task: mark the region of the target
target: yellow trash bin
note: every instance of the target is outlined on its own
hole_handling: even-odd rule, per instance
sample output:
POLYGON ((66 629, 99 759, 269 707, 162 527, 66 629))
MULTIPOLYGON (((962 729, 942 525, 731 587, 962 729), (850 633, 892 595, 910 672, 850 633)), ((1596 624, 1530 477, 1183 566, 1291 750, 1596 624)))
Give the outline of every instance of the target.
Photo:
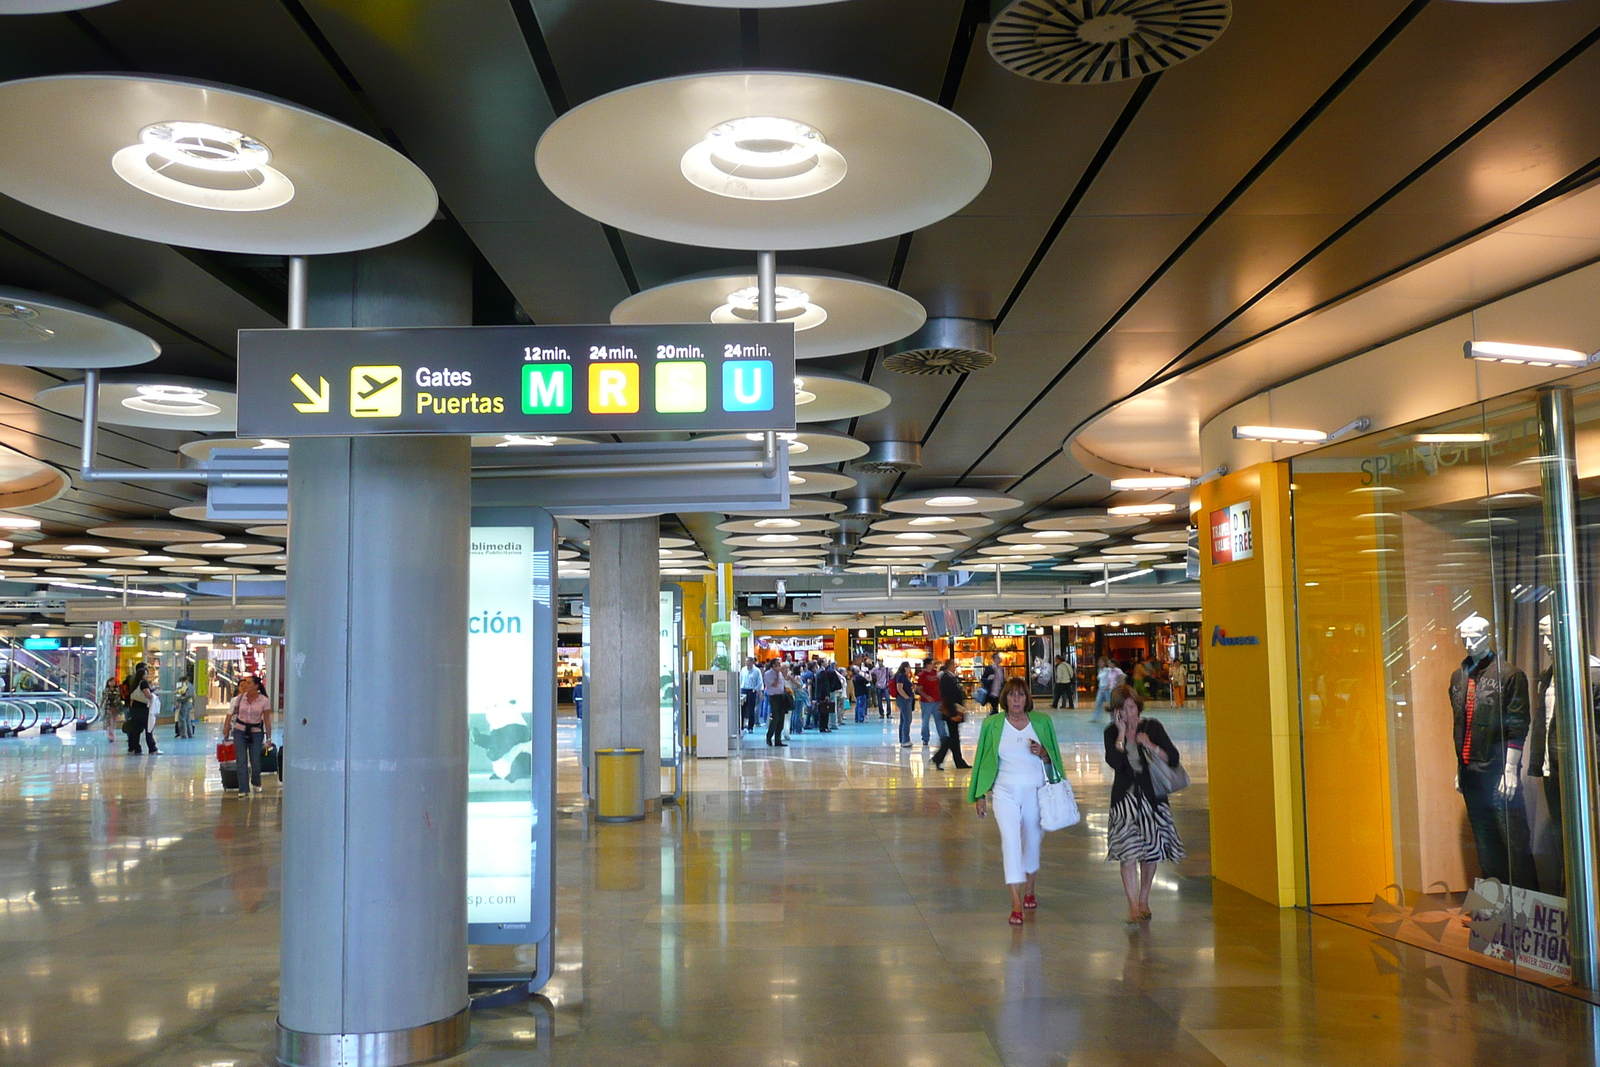
POLYGON ((641 783, 642 748, 618 748, 595 750, 597 791, 596 820, 603 822, 623 822, 644 820, 645 812, 641 783))

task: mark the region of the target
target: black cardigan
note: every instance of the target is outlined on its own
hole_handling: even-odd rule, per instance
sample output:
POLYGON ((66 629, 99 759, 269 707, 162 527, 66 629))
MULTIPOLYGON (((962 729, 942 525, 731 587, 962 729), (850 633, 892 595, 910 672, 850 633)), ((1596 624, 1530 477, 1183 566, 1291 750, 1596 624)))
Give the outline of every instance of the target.
MULTIPOLYGON (((1149 766, 1150 754, 1144 753, 1145 765, 1136 775, 1125 752, 1117 750, 1118 731, 1117 724, 1113 721, 1104 731, 1105 759, 1115 772, 1110 805, 1115 806, 1127 793, 1130 788, 1137 786, 1150 803, 1168 803, 1165 796, 1158 797, 1154 792, 1149 766)), ((1139 725, 1151 741, 1167 755, 1169 766, 1175 767, 1181 765, 1178 751, 1159 720, 1141 717, 1139 725)), ((1133 738, 1129 738, 1130 745, 1138 742, 1133 738)))

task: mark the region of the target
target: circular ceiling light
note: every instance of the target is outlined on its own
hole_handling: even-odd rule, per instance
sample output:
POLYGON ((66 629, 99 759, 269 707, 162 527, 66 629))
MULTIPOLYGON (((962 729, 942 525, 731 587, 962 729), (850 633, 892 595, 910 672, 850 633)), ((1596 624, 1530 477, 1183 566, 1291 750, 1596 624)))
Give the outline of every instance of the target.
POLYGON ((249 212, 273 210, 294 199, 294 184, 279 171, 269 165, 271 152, 264 143, 240 131, 202 122, 170 121, 153 124, 140 131, 138 143, 126 146, 112 155, 112 170, 128 184, 154 196, 185 206, 218 211, 249 212))
POLYGON ((909 531, 905 532, 870 532, 861 539, 861 543, 867 545, 893 545, 899 550, 920 551, 923 547, 936 546, 956 546, 970 543, 971 538, 957 533, 937 533, 926 531, 909 531))
MULTIPOLYGON (((234 386, 223 382, 189 378, 142 375, 120 375, 101 379, 99 393, 101 423, 142 428, 203 432, 232 431, 236 425, 237 399, 234 386)), ((81 418, 83 402, 83 382, 79 380, 50 387, 35 394, 34 402, 55 413, 81 418)))
POLYGON ((855 378, 827 373, 807 373, 796 377, 796 420, 803 423, 828 422, 854 418, 877 412, 889 406, 892 398, 888 392, 855 378))
POLYGON ((74 538, 37 541, 24 546, 25 551, 39 555, 76 557, 85 558, 138 556, 144 553, 142 549, 128 545, 103 543, 74 538))
POLYGON ((145 520, 123 520, 91 528, 86 532, 93 536, 124 540, 167 543, 220 541, 224 536, 217 532, 170 520, 149 519, 145 520))
POLYGON ((930 532, 937 533, 977 530, 993 525, 994 520, 983 516, 938 514, 903 518, 890 518, 877 521, 871 527, 872 533, 930 532))
MULTIPOLYGON (((791 324, 797 334, 820 326, 827 318, 827 310, 812 302, 809 293, 791 286, 779 285, 775 289, 776 322, 791 324)), ((748 286, 728 294, 725 302, 710 313, 710 322, 717 324, 759 323, 759 292, 756 286, 748 286)))
POLYGON ((245 532, 252 536, 282 540, 286 540, 289 534, 288 524, 271 524, 265 525, 248 527, 245 532))
POLYGON ((932 489, 922 490, 885 502, 883 508, 885 512, 918 515, 962 513, 979 515, 1008 510, 1022 506, 1022 500, 1000 492, 963 487, 958 489, 932 489))
POLYGON ((717 124, 683 154, 680 163, 681 174, 692 184, 716 195, 743 200, 790 200, 813 196, 832 188, 843 180, 849 168, 845 159, 816 128, 792 119, 772 116, 746 116, 717 124))
POLYGON ((42 525, 40 520, 22 516, 0 515, 0 529, 10 530, 15 529, 38 529, 42 525))
POLYGON ((1084 545, 1107 540, 1109 535, 1096 532, 1072 530, 1045 530, 1003 535, 998 539, 1003 543, 1026 544, 1035 544, 1051 546, 1084 545))
POLYGON ((858 483, 856 478, 834 472, 805 469, 798 470, 791 468, 789 475, 790 496, 813 494, 827 494, 844 491, 855 487, 858 483))
POLYGON ((871 544, 856 548, 854 555, 864 557, 891 557, 895 556, 914 557, 938 557, 952 555, 960 546, 925 545, 915 544, 901 544, 893 545, 871 544))
POLYGON ((230 87, 168 77, 113 74, 66 74, 0 83, 0 108, 7 116, 8 136, 0 147, 0 191, 37 209, 102 230, 166 244, 248 254, 305 255, 347 252, 388 244, 417 232, 437 214, 438 198, 422 171, 387 145, 344 124, 291 103, 230 87))
POLYGON ((1187 547, 1189 533, 1186 527, 1169 528, 1149 530, 1132 535, 1131 540, 1138 542, 1151 542, 1181 544, 1187 547))
MULTIPOLYGON (((890 343, 917 330, 927 318, 922 305, 905 293, 850 275, 819 269, 799 269, 778 273, 779 321, 794 321, 796 357, 802 360, 859 352, 890 343), (782 298, 786 290, 792 295, 787 307, 782 298)), ((724 322, 754 322, 756 275, 714 271, 683 278, 630 296, 614 307, 609 320, 616 324, 656 324, 701 321, 724 322)))
POLYGON ((947 217, 970 202, 987 183, 992 159, 980 135, 958 115, 918 95, 853 79, 806 73, 742 71, 677 77, 632 86, 595 98, 569 111, 546 129, 534 152, 537 171, 554 195, 584 215, 643 236, 689 245, 752 250, 835 247, 899 236, 947 217))
POLYGON ((0 0, 0 15, 55 13, 87 9, 108 4, 116 0, 0 0))
POLYGON ((1103 84, 1156 73, 1187 60, 1213 43, 1225 30, 1231 17, 1231 0, 1100 0, 1077 11, 1075 5, 1014 0, 993 16, 987 38, 988 52, 1002 67, 1024 77, 1043 82, 1078 84, 1103 84))
POLYGON ((1011 572, 1026 571, 1032 569, 1027 563, 1006 562, 986 560, 966 560, 951 564, 951 570, 961 570, 979 572, 1011 572))
POLYGON ((978 549, 979 555, 1007 556, 1044 557, 1061 555, 1063 551, 1059 548, 1047 545, 1025 544, 984 545, 978 549))
MULTIPOLYGON (((799 431, 784 431, 777 434, 780 439, 789 442, 789 466, 826 466, 854 459, 866 453, 869 445, 846 434, 820 429, 807 429, 799 431)), ((735 433, 731 434, 713 434, 698 439, 704 440, 762 440, 764 434, 735 433)), ((791 485, 791 492, 798 491, 791 485)))
POLYGON ((549 434, 513 434, 477 436, 472 437, 472 448, 544 448, 567 445, 586 445, 595 443, 591 438, 549 434))
POLYGON ((720 532, 740 534, 793 533, 819 533, 837 529, 839 524, 835 521, 817 518, 798 518, 785 516, 776 518, 740 519, 723 522, 716 527, 720 532))
POLYGON ((1089 562, 1079 561, 1052 566, 1051 571, 1066 572, 1082 572, 1091 573, 1105 571, 1123 571, 1132 569, 1138 564, 1130 560, 1110 560, 1101 562, 1089 562))
POLYGON ((217 405, 206 400, 207 390, 195 387, 164 384, 149 384, 134 386, 135 395, 123 398, 121 402, 122 406, 133 410, 161 416, 177 418, 204 418, 217 415, 222 409, 217 405))
POLYGON ((803 497, 792 497, 787 510, 771 511, 737 511, 725 513, 732 517, 764 519, 776 515, 796 518, 815 517, 834 514, 845 509, 844 502, 831 499, 815 499, 803 497))
POLYGON ((284 545, 233 540, 220 540, 200 543, 175 543, 164 546, 163 551, 170 553, 189 554, 200 556, 259 555, 283 552, 284 545))
POLYGON ((768 548, 778 548, 791 549, 803 546, 828 546, 832 540, 827 536, 803 534, 769 534, 736 535, 726 538, 725 542, 729 547, 768 548))
POLYGON ((1024 527, 1029 530, 1108 531, 1124 529, 1147 524, 1143 517, 1109 515, 1102 513, 1085 514, 1074 513, 1031 520, 1024 523, 1024 527))
POLYGON ((99 368, 129 366, 149 362, 161 353, 160 345, 144 335, 105 317, 93 309, 68 299, 0 286, 0 364, 45 367, 99 368))
POLYGON ((1148 504, 1122 505, 1108 508, 1106 513, 1111 516, 1126 517, 1137 517, 1163 515, 1170 514, 1176 510, 1177 505, 1170 503, 1152 503, 1148 504))

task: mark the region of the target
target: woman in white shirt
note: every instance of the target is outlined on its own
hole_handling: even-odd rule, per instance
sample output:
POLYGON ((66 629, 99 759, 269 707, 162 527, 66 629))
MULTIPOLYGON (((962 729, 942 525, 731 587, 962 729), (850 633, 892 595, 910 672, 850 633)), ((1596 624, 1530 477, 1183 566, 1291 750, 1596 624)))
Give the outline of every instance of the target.
POLYGON ((251 675, 243 675, 239 681, 239 695, 231 702, 230 711, 224 726, 224 736, 231 735, 234 740, 239 796, 250 796, 252 788, 259 791, 262 785, 261 770, 262 756, 265 740, 271 736, 271 721, 270 702, 257 678, 251 675))

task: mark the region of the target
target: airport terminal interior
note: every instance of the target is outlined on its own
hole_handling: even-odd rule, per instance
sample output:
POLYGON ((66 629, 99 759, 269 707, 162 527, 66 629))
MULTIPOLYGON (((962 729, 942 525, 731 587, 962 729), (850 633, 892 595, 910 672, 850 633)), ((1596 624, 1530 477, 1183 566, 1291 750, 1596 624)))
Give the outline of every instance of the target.
POLYGON ((0 1065, 7 1067, 621 1067, 1600 1065, 1600 0, 0 0, 0 1065))

